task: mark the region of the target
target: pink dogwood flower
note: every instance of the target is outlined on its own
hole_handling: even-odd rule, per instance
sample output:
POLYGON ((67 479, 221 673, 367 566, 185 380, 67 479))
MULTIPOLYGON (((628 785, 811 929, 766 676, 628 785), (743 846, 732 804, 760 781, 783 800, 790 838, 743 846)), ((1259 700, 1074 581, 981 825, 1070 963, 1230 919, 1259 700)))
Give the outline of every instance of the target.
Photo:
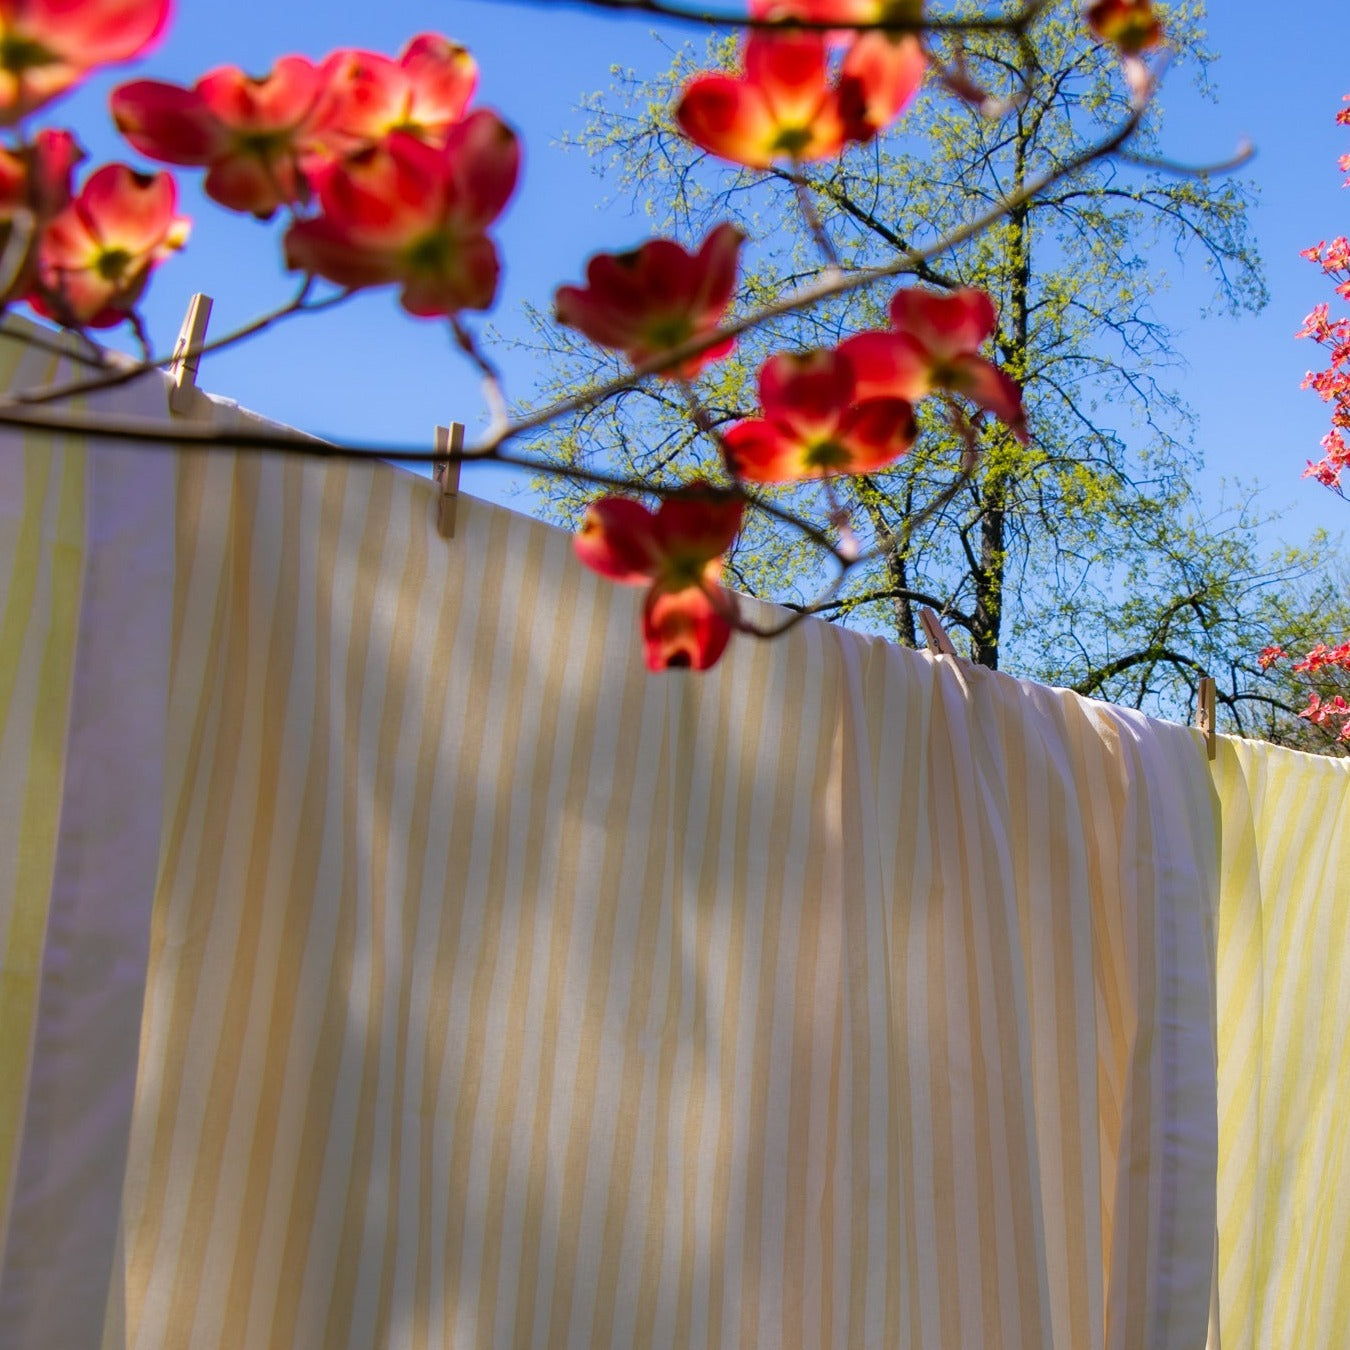
POLYGON ((4 0, 0 0, 0 125, 11 125, 81 82, 92 71, 101 66, 124 62, 144 53, 164 31, 170 12, 170 0, 4 0))

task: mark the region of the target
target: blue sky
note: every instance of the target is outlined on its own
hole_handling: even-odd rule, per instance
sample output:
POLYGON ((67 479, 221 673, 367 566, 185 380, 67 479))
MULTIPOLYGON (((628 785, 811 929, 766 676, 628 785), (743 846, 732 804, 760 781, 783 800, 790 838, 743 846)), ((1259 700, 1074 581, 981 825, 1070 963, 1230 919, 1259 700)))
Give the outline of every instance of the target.
MULTIPOLYGON (((1188 367, 1179 380, 1198 418, 1207 495, 1218 501, 1222 477, 1262 480, 1269 504, 1293 509, 1278 533, 1293 543, 1319 524, 1339 531, 1349 522, 1343 503, 1298 477, 1327 425, 1324 409, 1298 382, 1318 353, 1291 337, 1308 308, 1331 293, 1299 248, 1350 228, 1350 192, 1342 192, 1335 158, 1350 148, 1350 132, 1333 121, 1350 81, 1342 47, 1328 32, 1326 7, 1301 0, 1277 10, 1256 0, 1217 0, 1210 19, 1218 101, 1201 101, 1179 77, 1166 90, 1168 152, 1181 159, 1222 159, 1245 136, 1258 148, 1249 174, 1262 193, 1253 224, 1266 266, 1272 301, 1261 315, 1236 319, 1202 316, 1203 286, 1181 274, 1160 306, 1188 367)), ((211 66, 228 63, 263 72, 284 51, 320 56, 337 46, 361 46, 394 53, 415 33, 435 28, 471 47, 483 72, 479 101, 495 108, 521 131, 526 150, 523 183, 498 233, 507 271, 493 323, 516 332, 523 301, 547 302, 557 284, 579 278, 586 256, 599 247, 631 246, 648 234, 646 219, 602 203, 606 189, 582 154, 561 149, 558 139, 579 126, 578 103, 584 94, 607 87, 614 63, 654 72, 667 62, 666 43, 700 39, 694 29, 655 26, 649 16, 610 17, 572 6, 502 0, 381 0, 380 4, 182 0, 168 40, 135 72, 188 83, 211 66)), ((267 415, 328 436, 430 446, 433 424, 457 417, 474 429, 483 410, 475 374, 448 350, 442 327, 403 318, 389 293, 364 295, 337 313, 297 321, 233 352, 207 357, 200 383, 267 415)), ((278 265, 277 231, 229 216, 199 198, 192 172, 183 172, 184 208, 196 221, 193 241, 154 279, 146 312, 159 346, 170 346, 190 293, 203 289, 216 299, 211 331, 221 333, 285 299, 291 285, 278 265)), ((127 73, 102 77, 52 114, 77 127, 95 158, 130 156, 106 123, 106 91, 127 73)), ((464 487, 475 494, 510 500, 510 482, 500 470, 473 466, 464 487)), ((533 372, 523 358, 507 355, 508 393, 528 394, 533 372)))

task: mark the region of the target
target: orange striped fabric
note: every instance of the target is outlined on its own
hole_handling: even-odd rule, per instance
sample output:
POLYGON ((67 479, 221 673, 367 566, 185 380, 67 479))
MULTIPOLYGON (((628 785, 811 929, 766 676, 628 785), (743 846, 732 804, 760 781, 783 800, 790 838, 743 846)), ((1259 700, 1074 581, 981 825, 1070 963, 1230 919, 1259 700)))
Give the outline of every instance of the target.
POLYGON ((435 534, 431 486, 383 467, 184 456, 180 466, 164 822, 124 1220, 124 1279, 112 1289, 108 1345, 1194 1346, 1208 1312, 1213 1234, 1213 815, 1205 768, 1191 733, 810 623, 776 644, 739 643, 710 678, 649 677, 634 637, 638 598, 580 570, 565 535, 496 508, 462 500, 454 543, 435 534))

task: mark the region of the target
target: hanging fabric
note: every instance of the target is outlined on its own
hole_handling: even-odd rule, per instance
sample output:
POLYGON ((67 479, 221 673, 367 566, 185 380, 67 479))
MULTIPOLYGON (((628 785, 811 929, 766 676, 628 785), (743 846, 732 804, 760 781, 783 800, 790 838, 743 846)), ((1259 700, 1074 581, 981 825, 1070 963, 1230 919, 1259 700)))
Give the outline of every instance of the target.
MULTIPOLYGON (((738 638, 717 670, 698 678, 648 675, 636 639, 639 596, 586 573, 563 533, 461 495, 453 541, 438 533, 435 485, 380 464, 129 450, 45 437, 0 457, 1 623, 0 772, 0 996, 9 1001, 0 1053, 0 1346, 670 1346, 1195 1347, 1212 1317, 1216 1227, 1225 1225, 1216 1082, 1216 913, 1234 868, 1198 733, 810 621, 774 643, 738 638)), ((118 411, 166 416, 162 381, 119 390, 118 411)))
POLYGON ((1350 1320, 1350 763, 1224 738, 1215 768, 1222 823, 1223 902, 1220 913, 1218 983, 1220 1164, 1218 1198, 1222 1350, 1340 1346, 1350 1320))

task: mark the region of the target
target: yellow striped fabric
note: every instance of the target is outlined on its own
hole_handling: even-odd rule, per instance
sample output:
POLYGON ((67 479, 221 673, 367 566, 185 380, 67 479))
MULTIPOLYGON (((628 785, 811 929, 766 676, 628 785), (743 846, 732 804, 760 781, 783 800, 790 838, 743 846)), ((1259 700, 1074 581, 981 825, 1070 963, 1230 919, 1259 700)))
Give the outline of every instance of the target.
POLYGON ((1223 741, 1216 767, 1223 831, 1218 981, 1220 1170, 1218 1191, 1220 1300, 1223 1350, 1330 1350, 1346 1345, 1350 1327, 1350 764, 1246 742, 1223 741))
MULTIPOLYGON (((0 454, 0 1267, 4 1263, 16 1164, 22 1136, 55 857, 72 674, 78 631, 84 558, 85 448, 56 442, 46 433, 27 436, 0 454)), ((57 361, 11 341, 0 341, 0 388, 14 381, 41 383, 53 377, 57 361)))
POLYGON ((1214 803, 1194 733, 809 622, 774 644, 740 640, 708 677, 648 676, 635 633, 641 595, 597 580, 573 562, 567 535, 465 498, 454 541, 436 535, 432 486, 385 467, 192 455, 179 459, 160 855, 121 1240, 103 1331, 104 1346, 1194 1347, 1209 1315, 1214 1226, 1214 803))

